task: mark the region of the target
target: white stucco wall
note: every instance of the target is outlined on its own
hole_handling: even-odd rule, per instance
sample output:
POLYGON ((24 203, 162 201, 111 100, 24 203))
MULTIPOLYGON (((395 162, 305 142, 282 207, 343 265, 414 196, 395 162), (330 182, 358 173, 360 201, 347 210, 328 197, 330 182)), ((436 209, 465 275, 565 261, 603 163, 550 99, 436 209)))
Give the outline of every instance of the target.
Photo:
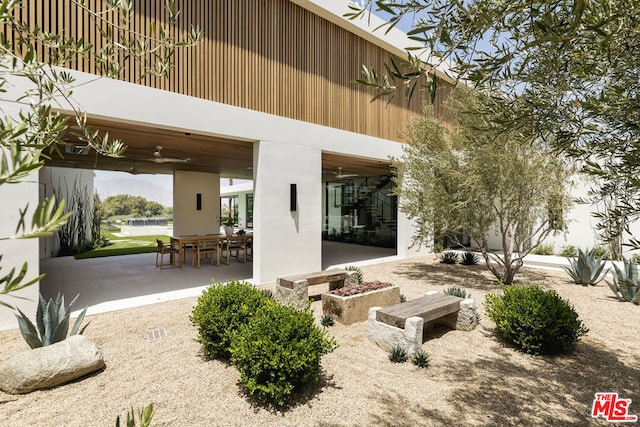
POLYGON ((261 141, 254 146, 254 184, 255 188, 254 209, 254 279, 259 283, 273 282, 279 276, 296 274, 321 270, 322 247, 321 243, 322 163, 321 150, 314 148, 279 144, 273 142, 261 141), (296 184, 297 192, 297 208, 295 212, 290 211, 290 184, 296 184))
MULTIPOLYGON (((65 206, 74 208, 68 205, 75 186, 82 191, 86 191, 89 195, 90 209, 93 210, 94 178, 94 174, 93 170, 76 169, 52 167, 44 167, 39 171, 40 193, 40 202, 45 198, 51 198, 54 194, 54 189, 57 197, 62 197, 65 201, 65 206)), ((59 249, 58 239, 54 235, 40 239, 40 259, 56 256, 59 249)), ((87 231, 86 239, 91 239, 90 226, 87 231)))
MULTIPOLYGON (((593 213, 598 211, 598 206, 590 204, 573 203, 571 207, 565 214, 565 219, 567 223, 567 228, 565 232, 560 231, 550 235, 544 240, 543 244, 554 245, 555 252, 559 253, 564 246, 572 245, 583 250, 597 246, 605 246, 603 242, 599 239, 596 227, 598 219, 593 217, 593 213)), ((572 177, 571 182, 567 184, 571 186, 571 196, 575 199, 586 199, 591 185, 586 177, 577 175, 572 177)), ((623 241, 628 242, 630 237, 635 236, 640 237, 640 223, 637 222, 630 225, 631 234, 625 233, 623 241)), ((489 247, 493 249, 501 249, 500 236, 497 231, 490 235, 489 243, 489 247)), ((629 256, 634 252, 627 249, 624 253, 626 257, 629 256)))
MULTIPOLYGON (((28 203, 29 209, 25 217, 28 230, 34 209, 38 203, 39 195, 38 174, 34 173, 20 183, 16 184, 6 184, 0 186, 0 199, 2 206, 0 210, 0 237, 5 238, 13 236, 20 218, 18 209, 23 209, 28 203)), ((25 279, 29 280, 39 275, 39 262, 38 239, 26 239, 22 240, 0 240, 0 253, 2 257, 0 264, 2 268, 0 273, 3 277, 15 268, 17 275, 26 261, 28 265, 28 271, 25 279)), ((6 295, 0 296, 0 300, 19 308, 26 314, 33 318, 37 307, 39 283, 33 285, 12 294, 26 299, 19 299, 6 295)), ((17 322, 12 310, 0 305, 0 330, 17 327, 17 322)))
POLYGON ((173 235, 206 234, 219 234, 220 206, 220 174, 183 171, 174 171, 174 178, 173 196, 174 222, 173 235), (201 210, 196 209, 197 194, 201 194, 201 210))

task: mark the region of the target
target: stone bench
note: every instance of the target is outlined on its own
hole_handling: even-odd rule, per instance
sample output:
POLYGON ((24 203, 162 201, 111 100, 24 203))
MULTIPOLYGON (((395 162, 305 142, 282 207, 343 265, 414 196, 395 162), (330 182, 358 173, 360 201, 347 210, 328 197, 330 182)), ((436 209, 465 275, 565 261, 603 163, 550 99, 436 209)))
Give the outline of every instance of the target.
POLYGON ((469 298, 465 299, 433 291, 430 291, 422 297, 407 302, 385 307, 373 307, 369 310, 368 323, 368 338, 387 350, 401 345, 410 355, 422 347, 424 323, 442 324, 453 329, 469 331, 475 328, 478 320, 475 308, 475 301, 469 298))
POLYGON ((356 272, 338 269, 329 270, 305 274, 282 277, 277 278, 275 297, 276 301, 284 305, 291 305, 298 309, 302 309, 306 307, 309 301, 309 286, 329 283, 329 290, 337 289, 347 285, 357 284, 357 279, 356 272))

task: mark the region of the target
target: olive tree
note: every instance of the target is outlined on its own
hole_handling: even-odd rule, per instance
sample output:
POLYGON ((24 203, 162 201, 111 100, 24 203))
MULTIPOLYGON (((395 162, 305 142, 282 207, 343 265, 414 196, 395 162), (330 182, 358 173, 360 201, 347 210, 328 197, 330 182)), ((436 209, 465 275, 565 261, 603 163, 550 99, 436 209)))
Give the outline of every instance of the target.
POLYGON ((416 222, 415 243, 430 245, 434 239, 445 235, 456 242, 461 232, 470 238, 481 252, 490 271, 499 279, 508 284, 512 282, 525 257, 550 234, 563 228, 563 214, 569 206, 568 186, 570 171, 560 156, 550 154, 550 148, 546 142, 527 129, 504 131, 492 122, 501 107, 490 98, 470 89, 457 88, 453 91, 444 106, 452 122, 447 122, 436 116, 431 106, 426 106, 423 115, 411 119, 404 134, 407 141, 402 158, 394 160, 396 188, 401 210, 416 222), (497 249, 494 237, 496 234, 498 238, 497 249))
MULTIPOLYGON (((125 61, 142 62, 147 73, 165 77, 168 73, 175 48, 193 46, 202 39, 202 32, 194 27, 183 40, 176 40, 163 25, 153 25, 150 34, 139 34, 129 29, 133 12, 131 2, 119 0, 108 0, 101 4, 105 9, 93 10, 83 0, 67 0, 65 7, 88 13, 97 27, 101 40, 99 49, 86 40, 75 39, 68 34, 55 34, 21 21, 19 8, 29 7, 29 2, 17 0, 0 0, 0 26, 2 30, 0 42, 0 186, 20 183, 44 166, 44 158, 63 155, 60 147, 66 143, 70 122, 81 129, 78 136, 95 154, 116 157, 122 156, 126 148, 124 143, 88 126, 84 112, 73 98, 75 77, 63 68, 83 56, 95 61, 103 76, 116 77, 123 72, 125 61), (71 117, 61 115, 58 110, 72 111, 71 117)), ((49 198, 36 207, 20 209, 15 235, 0 236, 0 240, 36 238, 52 234, 66 222, 71 213, 64 213, 64 202, 49 198)), ((36 283, 43 276, 29 277, 26 261, 17 273, 15 267, 0 278, 0 295, 9 294, 36 283)), ((173 26, 178 15, 174 1, 166 0, 165 7, 168 24, 173 26)), ((11 307, 7 302, 0 301, 0 305, 11 307)))
MULTIPOLYGON (((498 119, 502 127, 513 129, 528 127, 572 159, 583 171, 596 179, 590 199, 592 203, 616 200, 599 218, 600 235, 606 240, 614 242, 640 214, 640 128, 637 124, 640 118, 640 2, 633 0, 478 0, 461 1, 437 0, 364 0, 360 6, 353 6, 348 18, 357 19, 375 10, 384 10, 390 17, 388 28, 395 26, 402 20, 417 16, 409 35, 415 43, 404 64, 407 68, 401 73, 394 66, 375 72, 365 68, 361 82, 374 88, 377 95, 392 96, 398 93, 415 94, 411 89, 421 76, 432 76, 436 67, 447 61, 451 76, 479 89, 499 90, 503 95, 496 100, 505 105, 498 119)), ((436 80, 430 78, 428 83, 435 86, 436 80)))

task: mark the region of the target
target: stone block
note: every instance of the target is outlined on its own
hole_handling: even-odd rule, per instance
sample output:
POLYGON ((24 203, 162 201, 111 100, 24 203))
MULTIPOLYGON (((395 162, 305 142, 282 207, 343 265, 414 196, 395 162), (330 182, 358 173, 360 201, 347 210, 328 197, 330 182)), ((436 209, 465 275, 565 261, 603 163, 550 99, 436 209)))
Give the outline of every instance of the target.
POLYGON ((298 309, 303 309, 307 306, 309 301, 308 284, 307 280, 300 280, 293 282, 293 287, 289 287, 281 284, 279 278, 276 286, 274 298, 278 302, 284 305, 290 305, 298 309))
POLYGON ((382 348, 388 351, 397 346, 403 347, 408 354, 412 354, 422 347, 423 329, 424 323, 422 318, 418 317, 411 317, 406 320, 404 328, 398 328, 376 320, 376 312, 383 307, 372 307, 369 311, 367 324, 368 330, 367 334, 369 339, 375 342, 382 348))
POLYGON ((460 309, 458 313, 456 322, 455 329, 459 330, 470 331, 474 329, 478 323, 478 317, 477 312, 475 306, 475 300, 468 298, 460 302, 460 309))
POLYGON ((24 394, 35 390, 54 387, 71 381, 103 368, 104 362, 102 352, 92 340, 81 335, 73 335, 62 341, 49 346, 32 349, 14 356, 0 365, 0 390, 9 394, 24 394))
POLYGON ((346 325, 367 320, 370 307, 383 307, 395 304, 400 302, 400 291, 399 286, 395 285, 390 287, 375 290, 356 295, 346 296, 342 296, 325 293, 321 295, 323 312, 325 314, 331 314, 336 321, 346 325))

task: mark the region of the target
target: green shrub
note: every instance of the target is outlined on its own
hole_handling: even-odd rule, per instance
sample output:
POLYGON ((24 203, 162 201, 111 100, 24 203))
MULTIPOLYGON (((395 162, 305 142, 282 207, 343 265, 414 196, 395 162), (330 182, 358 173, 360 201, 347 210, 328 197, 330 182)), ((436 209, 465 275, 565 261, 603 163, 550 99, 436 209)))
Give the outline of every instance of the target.
POLYGON ((406 295, 402 294, 400 294, 400 303, 404 303, 408 300, 407 299, 406 295))
POLYGON ((334 325, 335 323, 333 316, 330 314, 326 314, 321 317, 321 325, 325 327, 329 327, 334 325))
POLYGON ((531 251, 532 254, 541 255, 553 255, 555 249, 554 244, 540 244, 531 251))
POLYGON ((604 259, 609 259, 610 257, 608 250, 604 247, 600 246, 597 246, 593 248, 593 249, 595 256, 604 259))
POLYGON ((233 281, 226 284, 218 283, 214 284, 204 291, 192 313, 190 320, 198 329, 198 336, 195 340, 202 344, 204 353, 208 358, 223 358, 228 359, 231 355, 229 350, 233 336, 237 331, 239 327, 247 323, 259 308, 263 306, 272 299, 270 295, 258 289, 249 283, 238 281, 233 281))
POLYGON ((440 263, 447 264, 457 264, 459 260, 459 257, 457 253, 451 251, 447 251, 440 256, 440 263))
POLYGON ((474 265, 478 264, 479 260, 478 256, 474 253, 473 252, 465 251, 462 255, 460 261, 461 265, 474 265))
POLYGON ((578 248, 578 254, 577 258, 567 258, 570 264, 570 267, 564 266, 562 267, 572 278, 576 284, 590 285, 594 285, 603 279, 608 270, 603 270, 607 263, 602 258, 602 256, 596 257, 594 249, 588 250, 584 252, 578 248))
POLYGON ((407 361, 408 360, 408 356, 406 350, 402 347, 400 345, 396 345, 389 351, 388 356, 389 360, 393 363, 403 363, 407 361))
POLYGON ((572 245, 567 245, 562 247, 560 252, 559 255, 565 257, 569 258, 578 256, 578 252, 576 247, 572 245))
POLYGON ((429 366, 430 362, 430 357, 427 353, 420 349, 419 349, 414 352, 414 353, 412 357, 412 363, 417 366, 421 368, 425 368, 429 366))
POLYGON ((436 241, 434 244, 433 248, 433 252, 435 253, 439 253, 443 251, 444 249, 443 243, 440 241, 436 241))
POLYGON ((553 290, 544 291, 533 285, 523 286, 505 286, 503 295, 491 294, 486 296, 484 304, 488 316, 495 322, 498 335, 514 345, 523 352, 531 354, 557 354, 567 352, 573 349, 580 338, 588 332, 587 328, 583 325, 573 307, 553 290))
POLYGON ((348 266, 344 269, 348 271, 353 271, 356 273, 355 275, 358 281, 358 284, 361 284, 363 281, 363 274, 361 270, 361 269, 356 266, 348 266))
POLYGON ((242 325, 231 342, 231 362, 239 371, 242 383, 251 395, 262 402, 281 406, 285 405, 293 394, 304 386, 318 381, 320 373, 320 360, 323 355, 332 352, 336 346, 335 341, 327 336, 325 331, 314 324, 314 316, 309 308, 299 311, 290 306, 284 306, 274 302, 270 302, 259 309, 247 324, 242 325))
POLYGON ((609 287, 620 300, 633 302, 633 303, 640 306, 640 294, 639 290, 640 286, 638 278, 638 271, 637 264, 632 258, 631 260, 623 259, 623 268, 621 269, 614 263, 614 269, 613 282, 606 281, 609 287))
POLYGON ((444 290, 444 293, 449 295, 456 296, 462 298, 470 298, 471 294, 464 290, 460 288, 456 287, 451 287, 444 290))
MULTIPOLYGON (((46 302, 40 293, 36 314, 36 318, 37 330, 29 318, 18 308, 19 315, 15 315, 18 321, 19 328, 24 339, 31 348, 35 348, 47 346, 65 340, 68 333, 71 310, 70 309, 77 299, 79 295, 74 298, 67 308, 65 307, 64 296, 59 294, 55 297, 46 302)), ((84 318, 87 309, 85 308, 76 319, 69 335, 82 334, 89 323, 80 329, 80 325, 84 318)))

